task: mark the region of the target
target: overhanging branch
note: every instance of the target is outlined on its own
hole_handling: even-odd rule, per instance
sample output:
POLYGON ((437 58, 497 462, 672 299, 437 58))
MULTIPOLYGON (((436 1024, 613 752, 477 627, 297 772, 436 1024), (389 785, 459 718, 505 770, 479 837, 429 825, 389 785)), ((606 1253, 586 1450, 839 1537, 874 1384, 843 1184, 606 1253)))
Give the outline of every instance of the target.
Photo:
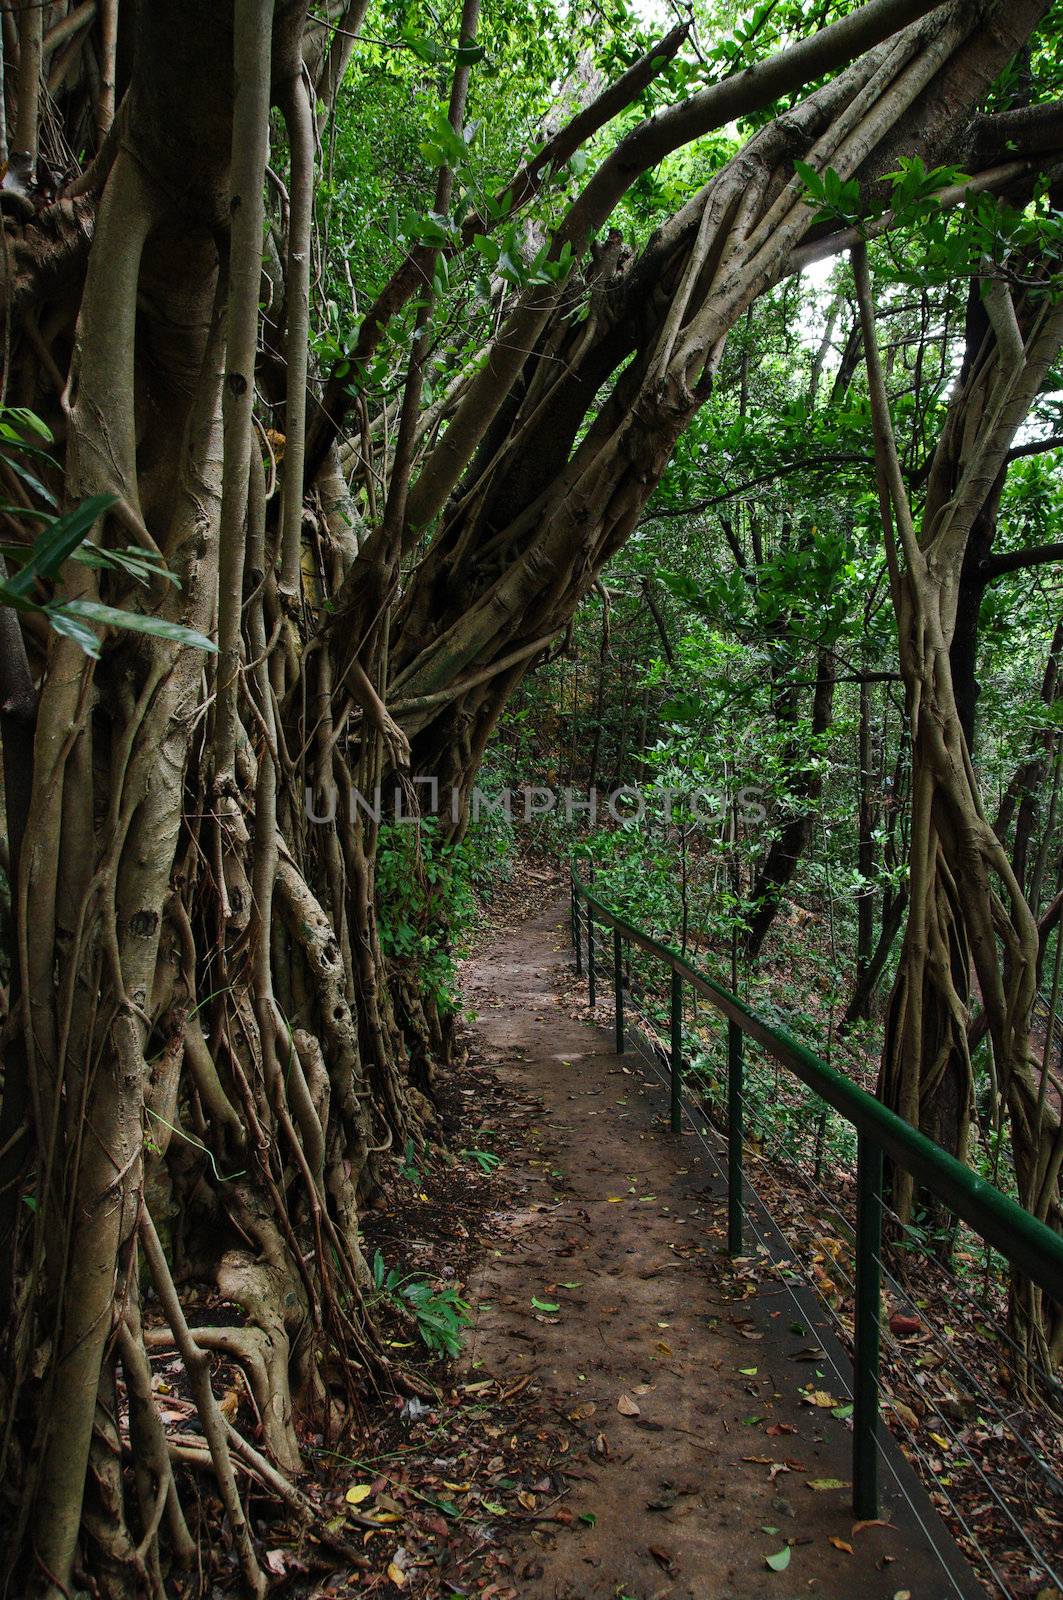
POLYGON ((1063 561, 1063 542, 1055 542, 1032 547, 1022 550, 1001 553, 990 556, 982 563, 981 570, 988 582, 1008 573, 1054 562, 1063 561))

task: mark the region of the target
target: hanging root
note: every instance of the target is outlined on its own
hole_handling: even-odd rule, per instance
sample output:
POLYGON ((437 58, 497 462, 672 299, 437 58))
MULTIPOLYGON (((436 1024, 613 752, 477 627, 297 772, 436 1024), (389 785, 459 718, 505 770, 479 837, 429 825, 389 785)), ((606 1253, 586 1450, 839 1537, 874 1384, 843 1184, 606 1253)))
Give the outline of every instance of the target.
MULTIPOLYGON (((255 1326, 189 1328, 155 1226, 145 1209, 141 1215, 138 1237, 168 1325, 142 1331, 135 1302, 130 1305, 118 1336, 130 1405, 130 1441, 133 1449, 144 1533, 136 1554, 150 1579, 151 1563, 157 1561, 159 1530, 164 1520, 178 1565, 193 1563, 197 1550, 182 1513, 173 1474, 173 1463, 212 1471, 232 1533, 245 1581, 254 1597, 265 1596, 268 1581, 259 1565, 237 1482, 237 1470, 246 1473, 291 1511, 306 1533, 351 1564, 365 1567, 366 1556, 330 1525, 310 1497, 291 1480, 300 1470, 300 1452, 292 1421, 287 1369, 289 1342, 279 1307, 279 1288, 269 1267, 239 1252, 229 1252, 219 1270, 219 1287, 255 1319, 255 1326), (147 1350, 176 1346, 187 1374, 203 1434, 202 1441, 189 1438, 167 1439, 153 1396, 147 1350), (228 1355, 245 1370, 270 1456, 257 1449, 234 1427, 215 1396, 211 1381, 211 1351, 228 1355)), ((348 1520, 367 1529, 376 1524, 349 1511, 348 1520)))
POLYGON ((229 1430, 211 1385, 209 1353, 197 1344, 189 1328, 155 1227, 146 1209, 142 1209, 139 1228, 140 1239, 155 1288, 171 1328, 188 1376, 216 1477, 220 1496, 231 1528, 241 1568, 249 1589, 256 1600, 267 1593, 267 1580, 258 1562, 236 1481, 229 1443, 229 1430))

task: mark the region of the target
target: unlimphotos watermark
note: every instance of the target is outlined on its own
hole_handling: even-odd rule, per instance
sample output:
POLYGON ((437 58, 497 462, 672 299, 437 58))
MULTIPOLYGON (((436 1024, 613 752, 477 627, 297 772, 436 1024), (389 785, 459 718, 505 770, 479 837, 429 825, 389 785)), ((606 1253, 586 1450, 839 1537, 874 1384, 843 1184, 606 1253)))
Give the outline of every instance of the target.
MULTIPOLYGON (((384 790, 378 784, 369 797, 355 787, 348 792, 348 817, 352 823, 364 816, 379 824, 385 820, 411 825, 429 816, 446 816, 455 823, 491 817, 513 824, 537 822, 553 814, 571 824, 584 821, 593 826, 598 824, 652 821, 667 826, 680 821, 711 827, 736 819, 746 827, 762 824, 767 815, 760 788, 753 785, 715 792, 702 788, 621 785, 610 789, 559 787, 531 784, 486 791, 474 785, 471 790, 442 785, 436 776, 414 776, 384 790)), ((305 792, 305 812, 310 823, 325 824, 336 821, 340 792, 334 788, 317 793, 308 787, 305 792)))

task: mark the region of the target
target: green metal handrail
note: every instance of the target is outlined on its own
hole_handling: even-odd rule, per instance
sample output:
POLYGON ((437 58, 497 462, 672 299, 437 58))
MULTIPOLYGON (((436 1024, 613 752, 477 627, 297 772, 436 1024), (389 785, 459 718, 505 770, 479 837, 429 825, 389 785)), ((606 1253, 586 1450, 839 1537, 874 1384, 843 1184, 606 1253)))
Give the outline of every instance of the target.
POLYGON ((680 1127, 682 986, 685 981, 728 1019, 727 1125, 728 1157, 728 1251, 735 1256, 743 1249, 743 1038, 748 1036, 852 1125, 858 1134, 854 1354, 853 1508, 859 1518, 875 1518, 879 1509, 877 1459, 880 1333, 882 1178, 884 1156, 906 1171, 1052 1298, 1063 1305, 1063 1238, 781 1029, 766 1022, 729 991, 690 964, 679 951, 648 934, 600 899, 572 870, 572 939, 581 971, 580 900, 587 905, 587 963, 593 1005, 596 974, 593 934, 594 920, 613 930, 617 1050, 623 1050, 622 940, 660 959, 671 972, 670 1016, 671 1126, 676 1134, 680 1127))

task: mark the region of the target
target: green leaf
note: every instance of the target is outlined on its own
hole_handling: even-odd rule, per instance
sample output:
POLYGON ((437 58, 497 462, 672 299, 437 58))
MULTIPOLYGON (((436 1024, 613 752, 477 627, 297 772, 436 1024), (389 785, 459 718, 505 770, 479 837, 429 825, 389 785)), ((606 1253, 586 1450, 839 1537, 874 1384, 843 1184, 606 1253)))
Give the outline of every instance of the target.
POLYGON ((34 541, 27 559, 17 574, 8 579, 4 587, 9 594, 28 599, 38 579, 53 579, 62 564, 85 539, 99 516, 114 503, 114 495, 91 496, 77 507, 57 518, 34 541))
POLYGON ((9 466, 22 481, 49 506, 55 507, 57 503, 56 499, 37 477, 32 474, 13 454, 7 453, 5 458, 9 466))
POLYGON ((91 545, 84 544, 72 553, 73 559, 92 567, 120 571, 137 582, 147 586, 154 578, 180 587, 178 580, 168 569, 159 553, 136 546, 117 550, 110 550, 91 545))
POLYGON ((534 1295, 531 1299, 531 1304, 534 1309, 544 1312, 553 1313, 560 1311, 560 1305, 556 1303, 538 1300, 534 1295))
POLYGON ((810 165, 800 160, 795 160, 794 165, 796 173, 803 181, 807 190, 815 199, 820 200, 825 198, 824 182, 810 165))
POLYGON ((445 59, 446 53, 440 45, 433 41, 403 29, 402 41, 420 60, 435 66, 445 59))
POLYGON ((26 408, 18 407, 5 407, 3 413, 5 421, 10 420, 20 429, 31 432, 48 444, 54 443, 54 435, 45 422, 32 411, 26 408))
POLYGON ((119 628, 144 635, 162 638, 176 643, 214 653, 218 650, 216 643, 205 635, 185 626, 159 617, 122 609, 89 600, 75 600, 42 608, 51 619, 60 616, 119 628))
POLYGON ((66 615, 60 606, 43 609, 53 630, 61 636, 71 638, 91 659, 97 659, 100 654, 100 641, 90 626, 75 617, 66 615))
POLYGON ((767 1567, 776 1572, 781 1572, 787 1569, 790 1563, 791 1555, 791 1550, 788 1545, 774 1554, 765 1557, 767 1567))

